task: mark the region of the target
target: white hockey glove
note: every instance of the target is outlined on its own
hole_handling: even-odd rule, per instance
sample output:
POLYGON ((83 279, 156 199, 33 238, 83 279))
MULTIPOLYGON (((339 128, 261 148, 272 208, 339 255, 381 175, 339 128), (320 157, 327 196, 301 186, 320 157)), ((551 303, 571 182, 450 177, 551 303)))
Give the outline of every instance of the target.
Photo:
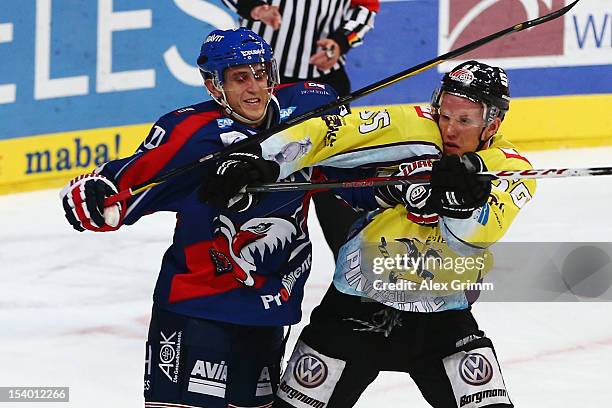
POLYGON ((66 218, 74 229, 81 232, 87 230, 99 232, 104 231, 112 231, 118 229, 124 217, 124 203, 119 202, 109 207, 104 208, 104 199, 118 192, 116 186, 107 178, 99 174, 89 173, 77 177, 69 182, 60 192, 60 197, 66 218))

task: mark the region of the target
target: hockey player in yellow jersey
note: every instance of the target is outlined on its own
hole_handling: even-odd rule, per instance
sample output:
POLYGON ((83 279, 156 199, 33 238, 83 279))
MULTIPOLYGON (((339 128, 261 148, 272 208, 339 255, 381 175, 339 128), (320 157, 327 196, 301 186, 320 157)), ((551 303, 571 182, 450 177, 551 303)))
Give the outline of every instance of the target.
POLYGON ((492 265, 487 248, 503 236, 519 211, 534 196, 534 180, 495 181, 477 174, 482 171, 531 169, 531 164, 498 131, 510 105, 508 78, 502 69, 471 60, 458 66, 445 75, 430 107, 391 107, 378 111, 347 115, 333 115, 310 121, 273 137, 262 144, 261 157, 275 162, 280 168, 279 180, 296 171, 316 165, 339 168, 377 167, 376 174, 430 174, 430 182, 426 184, 399 184, 395 186, 337 191, 350 203, 372 211, 355 225, 339 255, 332 285, 301 334, 279 386, 275 407, 351 407, 380 371, 399 371, 409 373, 428 403, 434 407, 512 407, 490 339, 480 330, 471 313, 471 292, 460 284, 479 283, 492 265))

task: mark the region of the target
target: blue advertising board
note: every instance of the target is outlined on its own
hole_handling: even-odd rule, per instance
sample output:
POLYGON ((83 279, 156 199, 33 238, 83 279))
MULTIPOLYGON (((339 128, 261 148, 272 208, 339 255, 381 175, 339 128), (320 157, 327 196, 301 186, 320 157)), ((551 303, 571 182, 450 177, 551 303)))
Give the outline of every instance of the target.
MULTIPOLYGON (((150 123, 167 111, 208 99, 195 63, 203 37, 214 28, 229 28, 236 25, 236 16, 218 0, 182 0, 164 1, 142 0, 33 0, 4 3, 0 15, 0 193, 53 185, 100 162, 126 154, 145 136, 150 123), (86 147, 91 153, 82 157, 86 147)), ((519 134, 528 126, 531 135, 557 133, 567 128, 568 113, 574 112, 576 118, 599 109, 608 113, 612 103, 612 0, 582 0, 572 11, 558 20, 493 43, 468 55, 508 69, 516 118, 521 117, 521 126, 510 123, 505 127, 519 134), (558 127, 539 127, 538 114, 528 115, 534 110, 553 113, 558 127)), ((406 0, 402 1, 383 1, 373 29, 366 37, 363 44, 348 53, 348 70, 354 90, 372 83, 512 24, 545 14, 566 4, 565 0, 406 0)), ((451 62, 412 77, 357 101, 354 106, 424 102, 428 100, 443 71, 456 62, 451 62)), ((599 123, 573 128, 572 135, 588 144, 612 144, 612 119, 600 118, 599 123)))

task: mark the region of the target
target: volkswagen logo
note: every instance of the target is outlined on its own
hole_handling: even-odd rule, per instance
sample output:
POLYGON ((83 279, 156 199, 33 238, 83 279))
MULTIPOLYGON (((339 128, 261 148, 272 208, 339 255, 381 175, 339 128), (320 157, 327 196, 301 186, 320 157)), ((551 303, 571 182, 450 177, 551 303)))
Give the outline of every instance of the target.
POLYGON ((312 354, 305 354, 299 358, 294 367, 294 375, 298 383, 304 387, 309 388, 314 388, 322 384, 327 379, 328 369, 324 362, 312 354))
POLYGON ((460 363, 459 368, 461 378, 467 383, 471 385, 482 385, 488 383, 491 379, 493 374, 493 370, 491 365, 487 358, 481 354, 477 353, 470 353, 463 357, 460 363))

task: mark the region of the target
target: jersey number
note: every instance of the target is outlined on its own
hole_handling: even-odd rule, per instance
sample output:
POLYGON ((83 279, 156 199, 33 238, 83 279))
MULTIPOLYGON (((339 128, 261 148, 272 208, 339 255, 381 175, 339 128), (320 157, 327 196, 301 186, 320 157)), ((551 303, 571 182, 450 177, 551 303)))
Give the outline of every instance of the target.
POLYGON ((496 189, 508 192, 512 198, 513 202, 519 209, 523 207, 532 197, 527 187, 524 183, 520 182, 512 186, 508 180, 502 180, 504 179, 492 181, 495 185, 496 189))
POLYGON ((380 128, 381 129, 390 125, 390 118, 389 113, 385 110, 381 111, 361 111, 359 114, 361 119, 367 122, 360 124, 359 129, 360 133, 365 134, 376 130, 380 128))

